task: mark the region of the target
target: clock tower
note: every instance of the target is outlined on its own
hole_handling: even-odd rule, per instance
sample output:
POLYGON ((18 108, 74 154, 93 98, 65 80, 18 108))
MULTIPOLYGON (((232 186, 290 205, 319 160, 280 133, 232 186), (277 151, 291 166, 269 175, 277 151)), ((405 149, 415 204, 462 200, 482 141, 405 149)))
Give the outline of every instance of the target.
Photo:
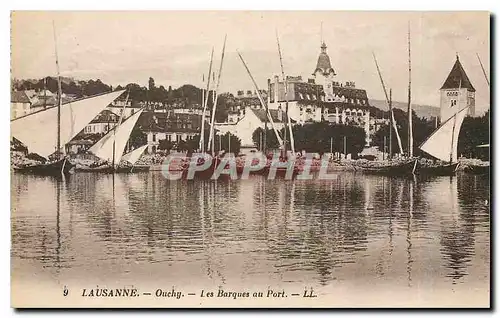
POLYGON ((461 64, 457 53, 455 63, 443 85, 440 90, 440 119, 442 123, 464 108, 469 107, 467 115, 471 116, 475 116, 475 90, 461 64))

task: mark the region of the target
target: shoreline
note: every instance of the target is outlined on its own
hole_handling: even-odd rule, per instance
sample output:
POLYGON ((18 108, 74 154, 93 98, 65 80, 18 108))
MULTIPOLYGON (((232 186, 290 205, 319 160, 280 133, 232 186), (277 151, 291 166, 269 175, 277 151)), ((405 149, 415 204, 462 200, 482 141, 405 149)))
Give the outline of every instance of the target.
MULTIPOLYGON (((326 171, 336 172, 343 171, 354 172, 358 171, 361 172, 367 168, 375 168, 389 164, 391 161, 387 160, 377 160, 371 161, 364 159, 350 159, 337 161, 329 160, 326 171)), ((144 155, 133 167, 142 168, 149 167, 148 171, 162 171, 164 168, 164 163, 168 156, 156 155, 144 155)), ((462 158, 458 160, 459 163, 457 171, 463 171, 468 169, 472 166, 489 167, 491 162, 472 158, 462 158)), ((18 152, 11 152, 11 170, 23 164, 37 164, 34 160, 27 159, 25 155, 23 155, 18 152)), ((320 172, 323 163, 322 159, 311 159, 308 171, 313 172, 320 172)), ((182 162, 176 164, 172 162, 169 171, 181 171, 184 164, 189 163, 190 157, 186 157, 182 162)), ((83 167, 87 167, 90 161, 77 158, 71 159, 78 169, 83 167)), ((420 165, 425 167, 435 165, 432 160, 422 158, 418 158, 420 165)), ((305 160, 299 158, 294 165, 300 170, 304 170, 305 160)), ((244 158, 236 157, 237 165, 242 167, 245 160, 244 158)), ((397 162, 401 160, 394 158, 392 162, 397 162)), ((273 162, 268 159, 268 163, 273 162)))

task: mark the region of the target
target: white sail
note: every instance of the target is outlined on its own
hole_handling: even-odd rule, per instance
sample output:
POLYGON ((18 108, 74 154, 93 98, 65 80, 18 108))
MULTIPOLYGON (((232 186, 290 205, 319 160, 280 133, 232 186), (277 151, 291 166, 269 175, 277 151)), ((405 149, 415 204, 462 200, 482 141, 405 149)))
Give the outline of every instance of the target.
POLYGON ((114 165, 120 162, 127 142, 133 129, 143 110, 143 109, 137 112, 124 121, 118 126, 109 131, 109 132, 92 146, 89 151, 98 157, 114 165), (114 156, 114 162, 112 161, 114 156))
POLYGON ((148 145, 146 144, 128 153, 123 155, 122 160, 131 163, 133 166, 141 156, 147 147, 148 145))
POLYGON ((461 126, 466 115, 468 106, 455 114, 446 121, 431 134, 427 140, 423 142, 420 148, 422 150, 436 158, 446 162, 456 163, 458 159, 457 151, 458 145, 458 140, 461 126))
MULTIPOLYGON (((23 143, 27 147, 30 152, 35 153, 43 157, 47 157, 56 151, 57 143, 57 107, 52 107, 47 109, 18 118, 11 121, 11 135, 23 143)), ((124 92, 124 90, 120 90, 79 100, 72 101, 61 106, 60 117, 61 130, 60 131, 60 141, 62 147, 78 134, 84 127, 114 100, 124 92)))

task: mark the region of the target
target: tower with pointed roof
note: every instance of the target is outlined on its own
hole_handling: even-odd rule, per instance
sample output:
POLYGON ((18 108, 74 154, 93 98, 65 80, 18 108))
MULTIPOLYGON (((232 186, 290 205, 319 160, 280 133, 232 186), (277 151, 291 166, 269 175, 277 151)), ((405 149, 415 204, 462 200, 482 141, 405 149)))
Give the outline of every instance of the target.
POLYGON ((325 101, 329 101, 333 100, 333 80, 336 75, 334 70, 331 65, 330 59, 327 53, 327 47, 324 41, 322 41, 321 52, 318 58, 317 62, 316 67, 312 75, 314 76, 316 83, 322 85, 325 93, 325 101))
POLYGON ((458 54, 457 54, 455 63, 440 90, 440 119, 442 123, 451 117, 456 113, 465 107, 469 107, 468 114, 470 116, 474 116, 475 112, 475 90, 460 62, 458 54))

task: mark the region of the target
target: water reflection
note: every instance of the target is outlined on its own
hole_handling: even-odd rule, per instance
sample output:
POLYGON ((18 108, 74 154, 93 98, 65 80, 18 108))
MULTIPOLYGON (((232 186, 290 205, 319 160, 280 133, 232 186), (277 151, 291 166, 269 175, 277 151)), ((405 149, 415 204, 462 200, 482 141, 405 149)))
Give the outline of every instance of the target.
MULTIPOLYGON (((76 174, 67 180, 57 181, 25 175, 12 175, 12 256, 40 261, 44 266, 77 275, 82 271, 99 270, 117 279, 129 272, 138 264, 144 269, 157 270, 154 264, 169 266, 196 266, 191 279, 213 281, 220 285, 243 281, 314 282, 322 286, 337 281, 350 281, 368 286, 383 281, 411 288, 430 279, 444 283, 458 284, 468 275, 489 276, 489 258, 477 257, 477 250, 489 250, 489 206, 483 203, 489 199, 489 181, 476 176, 441 177, 424 180, 400 179, 352 174, 340 174, 334 180, 268 180, 258 176, 238 181, 204 180, 168 181, 156 172, 112 175, 76 174), (467 269, 474 263, 475 273, 467 269)), ((177 280, 176 275, 168 271, 160 274, 177 280)))

